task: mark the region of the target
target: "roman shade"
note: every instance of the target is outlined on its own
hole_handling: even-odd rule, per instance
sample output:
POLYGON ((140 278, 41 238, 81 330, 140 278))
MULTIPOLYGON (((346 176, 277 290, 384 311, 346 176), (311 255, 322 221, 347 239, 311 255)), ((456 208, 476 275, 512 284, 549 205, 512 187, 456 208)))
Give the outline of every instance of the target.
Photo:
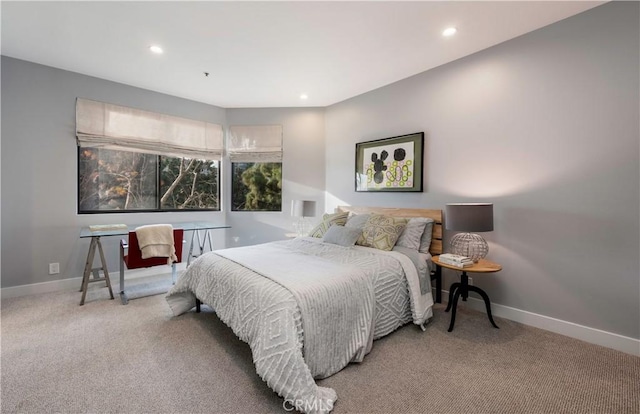
POLYGON ((78 98, 76 102, 76 132, 78 147, 95 147, 118 150, 140 152, 169 156, 215 160, 220 160, 223 149, 223 131, 220 125, 178 117, 150 112, 132 108, 78 98))
POLYGON ((257 126, 230 126, 227 146, 229 158, 233 162, 282 162, 282 126, 277 125, 257 126))

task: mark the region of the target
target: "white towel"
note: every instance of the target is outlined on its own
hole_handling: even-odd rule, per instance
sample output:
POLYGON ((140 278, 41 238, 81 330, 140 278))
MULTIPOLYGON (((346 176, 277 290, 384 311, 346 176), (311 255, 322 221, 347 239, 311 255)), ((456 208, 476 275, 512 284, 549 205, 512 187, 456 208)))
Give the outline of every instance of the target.
POLYGON ((140 226, 135 229, 139 245, 143 259, 154 257, 168 257, 168 265, 178 260, 176 255, 173 234, 173 227, 168 224, 160 224, 156 225, 152 225, 140 226))

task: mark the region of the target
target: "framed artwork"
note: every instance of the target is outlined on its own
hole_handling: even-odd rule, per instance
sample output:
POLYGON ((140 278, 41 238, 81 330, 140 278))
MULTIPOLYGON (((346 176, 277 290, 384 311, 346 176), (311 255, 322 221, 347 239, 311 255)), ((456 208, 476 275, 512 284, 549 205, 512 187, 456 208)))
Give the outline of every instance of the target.
POLYGON ((356 144, 355 188, 357 192, 422 192, 424 132, 364 142, 356 144))

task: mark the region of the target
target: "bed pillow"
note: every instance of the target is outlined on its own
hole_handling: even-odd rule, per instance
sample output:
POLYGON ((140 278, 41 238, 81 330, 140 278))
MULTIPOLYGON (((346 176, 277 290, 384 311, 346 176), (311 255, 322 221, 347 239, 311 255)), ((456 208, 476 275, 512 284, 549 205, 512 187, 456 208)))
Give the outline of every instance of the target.
POLYGON ((366 223, 370 216, 370 214, 359 214, 355 215, 350 215, 345 225, 345 227, 355 228, 361 231, 362 231, 366 223))
POLYGON ((424 232, 425 228, 427 224, 427 218, 419 217, 409 219, 406 227, 396 242, 396 246, 405 247, 419 252, 421 242, 421 238, 424 232))
POLYGON ((322 238, 331 226, 335 224, 339 225, 344 226, 347 220, 348 212, 344 212, 342 213, 328 214, 324 214, 321 222, 308 233, 310 237, 322 238))
POLYGON ((362 232, 360 229, 352 228, 344 226, 338 225, 332 225, 323 236, 323 242, 325 242, 347 247, 349 246, 353 246, 360 236, 362 232))
POLYGON ((362 234, 356 243, 366 247, 371 247, 382 250, 390 251, 394 246, 398 238, 405 228, 408 221, 406 218, 394 217, 376 214, 371 214, 363 229, 362 234))
POLYGON ((431 244, 433 228, 434 224, 434 220, 430 218, 426 218, 427 222, 421 238, 419 252, 424 253, 429 253, 430 245, 431 244))

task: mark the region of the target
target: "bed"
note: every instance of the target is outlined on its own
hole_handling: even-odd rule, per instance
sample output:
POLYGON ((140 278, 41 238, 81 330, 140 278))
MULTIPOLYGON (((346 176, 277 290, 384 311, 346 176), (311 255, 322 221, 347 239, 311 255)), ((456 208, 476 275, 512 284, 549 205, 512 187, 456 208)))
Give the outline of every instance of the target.
POLYGON ((175 316, 191 310, 202 302, 213 308, 220 319, 231 328, 238 337, 249 344, 257 372, 270 388, 283 397, 287 406, 308 413, 326 413, 331 411, 337 399, 336 390, 316 385, 315 380, 333 375, 351 362, 361 362, 373 346, 373 340, 389 334, 405 324, 412 322, 423 329, 433 315, 432 278, 436 281, 436 300, 439 301, 440 275, 430 261, 431 256, 442 252, 442 210, 360 207, 338 207, 335 213, 326 215, 310 236, 252 246, 219 250, 205 254, 193 262, 166 296, 175 316), (399 231, 398 241, 388 236, 386 232, 399 231), (357 243, 370 246, 354 245, 357 231, 359 235, 357 243), (420 223, 425 223, 420 232, 420 223))

